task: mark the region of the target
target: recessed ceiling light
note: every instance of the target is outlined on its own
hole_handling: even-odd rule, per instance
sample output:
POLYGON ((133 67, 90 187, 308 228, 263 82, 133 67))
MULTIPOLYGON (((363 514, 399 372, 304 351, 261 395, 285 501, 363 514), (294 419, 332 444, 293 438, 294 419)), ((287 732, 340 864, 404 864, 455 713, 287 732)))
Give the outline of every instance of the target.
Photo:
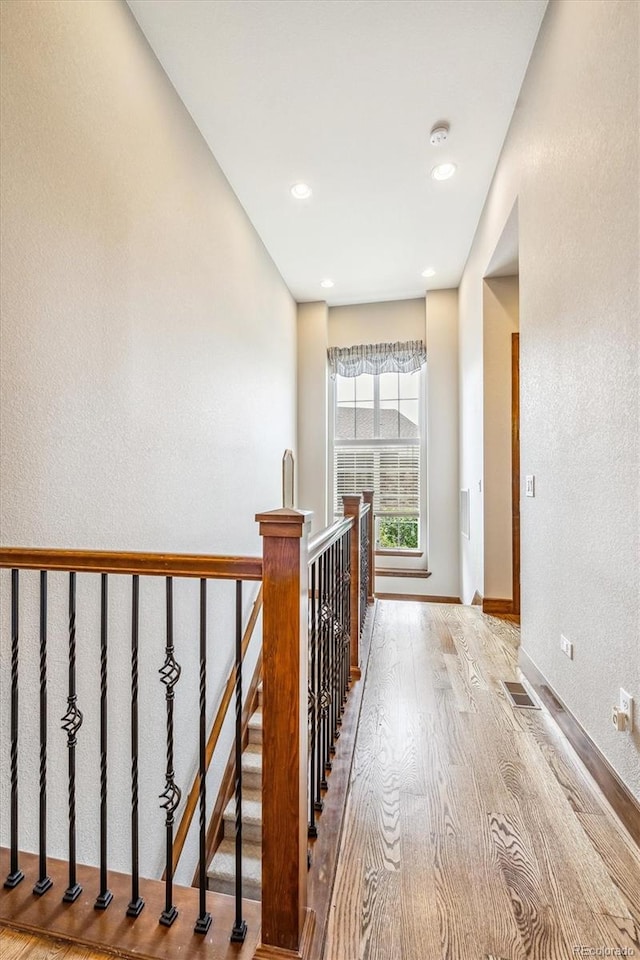
POLYGON ((436 272, 433 268, 427 268, 422 272, 422 276, 426 278, 431 278, 435 276, 436 272))
POLYGON ((291 193, 295 199, 303 200, 311 197, 312 193, 312 189, 305 183, 295 183, 291 188, 291 193))
POLYGON ((446 180, 452 177, 456 171, 456 165, 451 162, 447 162, 438 165, 433 168, 431 172, 431 177, 436 180, 441 181, 446 180))
POLYGON ((332 288, 334 285, 334 281, 331 279, 328 278, 321 280, 320 285, 324 288, 332 288))

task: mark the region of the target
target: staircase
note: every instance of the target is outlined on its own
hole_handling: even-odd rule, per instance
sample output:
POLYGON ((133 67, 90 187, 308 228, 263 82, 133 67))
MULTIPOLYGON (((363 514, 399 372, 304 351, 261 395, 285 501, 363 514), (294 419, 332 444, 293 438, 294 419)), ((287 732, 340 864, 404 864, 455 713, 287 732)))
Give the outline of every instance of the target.
MULTIPOLYGON (((243 868, 242 894, 244 898, 261 901, 262 843, 262 684, 258 689, 258 707, 248 722, 249 741, 242 755, 242 820, 243 842, 242 846, 243 868)), ((208 867, 208 888, 213 891, 231 896, 235 895, 235 797, 231 797, 223 814, 224 836, 208 867)))

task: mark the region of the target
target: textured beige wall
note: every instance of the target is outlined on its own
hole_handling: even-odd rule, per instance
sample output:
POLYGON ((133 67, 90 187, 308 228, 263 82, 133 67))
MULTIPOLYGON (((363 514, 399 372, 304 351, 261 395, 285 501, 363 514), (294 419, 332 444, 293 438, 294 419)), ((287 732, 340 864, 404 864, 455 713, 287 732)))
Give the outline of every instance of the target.
MULTIPOLYGON (((88 0, 84 2, 8 0, 2 3, 2 182, 1 537, 4 544, 257 554, 261 548, 254 513, 281 505, 281 453, 295 444, 295 304, 211 154, 157 62, 126 5, 118 0, 88 0)), ((143 586, 142 693, 146 721, 143 734, 142 859, 144 872, 160 872, 162 820, 158 797, 163 787, 164 716, 157 670, 163 658, 162 585, 143 586)), ((110 702, 114 726, 110 750, 111 866, 126 870, 128 859, 128 700, 128 586, 114 578, 110 702)), ((78 746, 80 858, 95 862, 97 847, 89 828, 97 816, 97 612, 94 593, 84 586, 79 660, 81 707, 86 715, 78 746)), ((177 694, 177 780, 186 792, 195 767, 197 584, 176 587, 177 655, 184 668, 177 694)), ((65 605, 53 582, 50 678, 50 853, 65 856, 65 822, 54 810, 65 798, 66 756, 59 724, 65 680, 65 605)), ((233 590, 220 588, 211 607, 211 700, 231 660, 233 590)), ((36 752, 22 752, 24 783, 21 843, 35 849, 37 809, 28 803, 36 787, 36 752)), ((24 665, 22 695, 24 733, 35 736, 37 672, 33 658, 24 665)), ((25 584, 23 653, 35 654, 35 602, 25 584)), ((7 754, 3 744, 1 808, 6 810, 7 754)), ((1 627, 7 637, 5 591, 1 627)))
POLYGON ((329 346, 348 346, 364 343, 391 342, 425 338, 425 298, 407 300, 392 301, 331 307, 329 311, 329 346))
MULTIPOLYGON (((536 475, 536 498, 521 498, 522 534, 522 645, 635 794, 640 798, 640 732, 616 734, 608 717, 622 685, 640 701, 639 353, 638 106, 639 5, 621 0, 557 0, 549 5, 460 286, 461 468, 463 486, 482 476, 482 333, 482 278, 517 197, 519 216, 521 390, 521 473, 536 475), (560 632, 574 641, 574 661, 568 660, 560 650, 560 632)), ((482 529, 474 526, 471 542, 462 541, 462 590, 466 602, 483 584, 482 529)))
POLYGON ((298 506, 313 511, 312 533, 323 530, 328 524, 327 480, 328 474, 328 373, 327 357, 328 337, 328 309, 325 301, 298 305, 297 333, 298 381, 297 401, 298 405, 298 428, 296 466, 298 481, 298 506))
POLYGON ((484 597, 511 599, 512 595, 512 481, 511 459, 512 427, 511 421, 512 365, 512 333, 517 332, 519 323, 519 286, 517 276, 485 280, 483 291, 483 355, 484 359, 483 404, 484 479, 483 486, 484 529, 484 597))

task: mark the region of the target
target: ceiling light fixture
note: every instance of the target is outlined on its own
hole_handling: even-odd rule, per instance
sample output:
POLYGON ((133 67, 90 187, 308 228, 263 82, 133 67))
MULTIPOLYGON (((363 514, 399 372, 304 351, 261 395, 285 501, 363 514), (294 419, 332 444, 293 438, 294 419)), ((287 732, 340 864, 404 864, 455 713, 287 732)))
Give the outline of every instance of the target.
POLYGON ((452 177, 456 171, 456 164, 449 162, 445 162, 434 167, 431 171, 431 177, 438 181, 443 181, 452 177))
POLYGON ((300 182, 295 184, 291 188, 291 193, 294 198, 300 200, 308 199, 312 194, 312 189, 305 183, 300 182))
POLYGON ((331 288, 334 286, 334 282, 332 279, 326 278, 322 280, 321 279, 320 285, 324 288, 331 288))
POLYGON ((433 268, 427 268, 422 272, 422 276, 426 278, 431 278, 435 276, 436 272, 433 268))

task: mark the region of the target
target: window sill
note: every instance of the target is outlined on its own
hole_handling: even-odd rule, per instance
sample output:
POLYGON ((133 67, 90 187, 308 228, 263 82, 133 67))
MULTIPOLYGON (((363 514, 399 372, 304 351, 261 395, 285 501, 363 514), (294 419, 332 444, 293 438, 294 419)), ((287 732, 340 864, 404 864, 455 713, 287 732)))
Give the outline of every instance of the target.
POLYGON ((431 571, 403 569, 388 569, 376 568, 375 573, 377 577, 393 577, 410 578, 425 579, 431 577, 431 571))
POLYGON ((422 551, 418 550, 409 550, 393 549, 389 550, 381 549, 375 549, 375 556, 402 557, 420 558, 424 555, 422 551))

